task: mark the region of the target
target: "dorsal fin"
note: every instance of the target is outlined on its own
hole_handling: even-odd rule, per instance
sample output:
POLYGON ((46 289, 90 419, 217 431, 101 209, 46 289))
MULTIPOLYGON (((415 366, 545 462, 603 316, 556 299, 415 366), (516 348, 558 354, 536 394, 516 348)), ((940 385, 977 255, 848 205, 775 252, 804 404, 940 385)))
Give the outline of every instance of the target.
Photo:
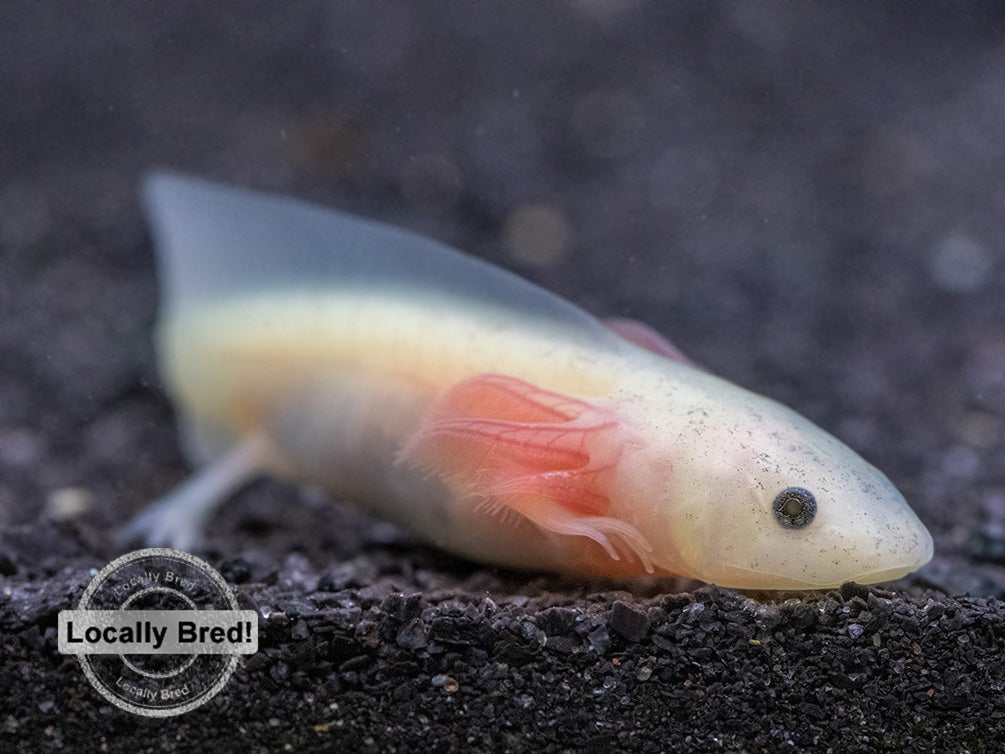
POLYGON ((212 300, 285 288, 303 290, 373 289, 391 294, 424 288, 437 295, 471 299, 482 306, 495 306, 506 312, 548 321, 567 330, 572 337, 617 350, 621 342, 595 319, 574 305, 506 271, 409 232, 296 200, 216 184, 169 172, 155 172, 146 179, 144 194, 160 260, 164 303, 169 312, 190 302, 212 300))

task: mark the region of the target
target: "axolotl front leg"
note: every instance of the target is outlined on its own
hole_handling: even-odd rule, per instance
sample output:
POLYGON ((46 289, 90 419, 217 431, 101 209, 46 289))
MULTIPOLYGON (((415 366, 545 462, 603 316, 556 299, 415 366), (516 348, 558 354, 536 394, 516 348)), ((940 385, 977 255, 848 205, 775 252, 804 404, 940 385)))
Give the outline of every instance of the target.
POLYGON ((415 465, 444 481, 455 499, 454 504, 470 506, 485 514, 481 528, 491 526, 501 530, 525 519, 556 540, 578 539, 571 551, 581 553, 588 539, 600 546, 593 556, 618 562, 625 555, 645 572, 653 573, 652 545, 637 527, 622 517, 626 511, 617 503, 619 470, 625 455, 638 448, 640 441, 617 412, 568 395, 546 390, 514 377, 498 374, 479 374, 454 385, 437 401, 421 426, 399 453, 399 462, 415 465))

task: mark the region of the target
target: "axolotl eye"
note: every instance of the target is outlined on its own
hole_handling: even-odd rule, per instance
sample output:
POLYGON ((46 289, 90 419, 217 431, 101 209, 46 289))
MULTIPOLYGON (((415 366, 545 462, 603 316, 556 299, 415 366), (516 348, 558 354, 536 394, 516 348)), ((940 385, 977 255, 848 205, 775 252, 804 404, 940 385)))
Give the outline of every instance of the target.
POLYGON ((775 518, 782 527, 789 529, 802 529, 809 525, 816 515, 817 505, 814 495, 805 489, 798 487, 789 487, 778 494, 774 500, 772 508, 775 518))

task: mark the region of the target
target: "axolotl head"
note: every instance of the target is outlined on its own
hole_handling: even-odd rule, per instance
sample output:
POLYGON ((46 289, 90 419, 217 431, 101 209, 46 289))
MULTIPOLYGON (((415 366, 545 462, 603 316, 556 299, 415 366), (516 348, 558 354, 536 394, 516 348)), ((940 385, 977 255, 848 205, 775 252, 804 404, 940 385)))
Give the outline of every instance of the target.
POLYGON ((927 562, 933 554, 932 537, 890 480, 840 441, 780 404, 729 385, 729 390, 688 413, 688 423, 682 426, 672 483, 676 548, 683 560, 682 569, 701 579, 725 586, 753 589, 815 589, 833 587, 849 581, 867 584, 899 579, 927 562))

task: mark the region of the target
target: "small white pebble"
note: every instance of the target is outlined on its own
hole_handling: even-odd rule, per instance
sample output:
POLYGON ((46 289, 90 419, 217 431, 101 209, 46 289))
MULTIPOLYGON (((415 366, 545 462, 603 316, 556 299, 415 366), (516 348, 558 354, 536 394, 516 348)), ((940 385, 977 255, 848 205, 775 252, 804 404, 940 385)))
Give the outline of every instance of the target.
POLYGON ((93 501, 93 497, 89 490, 78 487, 66 487, 53 491, 47 498, 45 506, 45 514, 50 518, 56 520, 65 520, 77 517, 91 509, 93 501))

